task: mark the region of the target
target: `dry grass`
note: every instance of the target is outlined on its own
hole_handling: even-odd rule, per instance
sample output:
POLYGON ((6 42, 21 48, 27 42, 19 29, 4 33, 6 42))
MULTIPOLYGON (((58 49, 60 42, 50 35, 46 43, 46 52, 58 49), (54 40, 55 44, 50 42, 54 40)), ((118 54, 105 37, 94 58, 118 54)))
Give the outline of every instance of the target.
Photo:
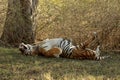
MULTIPOLYGON (((77 60, 70 59, 58 58, 60 59, 54 58, 48 58, 37 56, 36 57, 30 56, 26 56, 20 55, 18 50, 16 49, 10 49, 0 48, 0 80, 119 80, 120 78, 120 72, 119 68, 120 64, 119 65, 120 55, 118 54, 109 53, 112 57, 113 58, 106 59, 101 61, 77 60)), ((108 53, 104 53, 104 55, 107 55, 108 53)))
POLYGON ((100 39, 99 38, 101 46, 102 44, 102 49, 110 50, 115 49, 120 49, 120 14, 119 16, 120 10, 120 4, 119 0, 79 0, 69 0, 71 1, 65 0, 60 0, 62 1, 54 0, 49 1, 43 0, 41 0, 41 1, 38 6, 38 26, 36 39, 41 39, 59 37, 66 37, 69 39, 74 39, 72 40, 76 42, 74 43, 78 43, 82 42, 87 39, 90 33, 95 31, 99 33, 100 39))
MULTIPOLYGON (((37 12, 38 14, 36 18, 37 24, 38 25, 37 30, 36 40, 42 40, 46 38, 65 37, 69 39, 73 39, 74 42, 80 44, 78 43, 83 42, 88 38, 89 34, 95 31, 99 33, 100 38, 99 39, 103 50, 119 50, 120 48, 120 7, 120 1, 118 0, 40 0, 37 8, 37 12)), ((3 25, 4 27, 5 16, 7 8, 7 0, 0 0, 0 34, 2 33, 3 25)))

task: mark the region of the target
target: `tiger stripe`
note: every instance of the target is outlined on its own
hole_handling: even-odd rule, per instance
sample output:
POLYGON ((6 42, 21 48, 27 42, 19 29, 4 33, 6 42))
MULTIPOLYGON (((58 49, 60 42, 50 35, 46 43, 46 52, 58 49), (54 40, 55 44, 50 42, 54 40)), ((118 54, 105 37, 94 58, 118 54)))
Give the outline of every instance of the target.
POLYGON ((94 37, 92 38, 84 43, 83 42, 80 48, 77 44, 77 46, 74 46, 70 40, 62 38, 58 38, 50 39, 45 40, 38 44, 33 45, 33 46, 29 44, 22 44, 22 47, 19 47, 19 48, 23 54, 30 55, 36 54, 37 55, 43 55, 47 57, 61 57, 66 58, 79 59, 83 59, 96 60, 100 60, 110 57, 108 56, 100 56, 100 52, 101 53, 99 49, 100 48, 99 44, 96 49, 97 50, 92 50, 89 48, 86 47, 95 39, 94 37))

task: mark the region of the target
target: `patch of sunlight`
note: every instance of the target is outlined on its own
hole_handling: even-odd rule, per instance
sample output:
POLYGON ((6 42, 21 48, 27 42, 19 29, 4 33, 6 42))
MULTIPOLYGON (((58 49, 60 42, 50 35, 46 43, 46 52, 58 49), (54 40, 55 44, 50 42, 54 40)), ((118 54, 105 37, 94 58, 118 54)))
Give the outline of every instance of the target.
POLYGON ((42 79, 45 80, 53 80, 53 77, 52 77, 50 72, 45 72, 47 73, 43 73, 41 76, 42 79))
POLYGON ((108 80, 120 79, 119 78, 119 77, 116 78, 112 77, 110 78, 102 75, 100 76, 95 76, 91 75, 85 76, 81 75, 77 76, 73 75, 75 76, 71 75, 67 76, 69 75, 65 75, 65 76, 59 79, 60 80, 105 80, 103 79, 108 80))
POLYGON ((86 21, 81 21, 81 25, 85 25, 89 22, 86 21))
POLYGON ((97 0, 85 0, 88 2, 95 2, 97 0))
POLYGON ((60 7, 64 6, 63 5, 63 0, 51 0, 52 3, 59 6, 60 7))

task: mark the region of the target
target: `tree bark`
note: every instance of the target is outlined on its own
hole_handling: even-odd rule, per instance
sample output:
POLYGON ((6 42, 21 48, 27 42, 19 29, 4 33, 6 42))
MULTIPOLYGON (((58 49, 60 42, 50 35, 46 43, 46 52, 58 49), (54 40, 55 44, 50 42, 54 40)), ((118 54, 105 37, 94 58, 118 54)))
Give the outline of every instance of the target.
POLYGON ((38 0, 8 0, 8 10, 6 15, 6 19, 4 27, 2 37, 1 35, 1 39, 4 43, 5 41, 5 44, 8 44, 12 46, 18 46, 18 44, 22 42, 29 43, 33 43, 35 39, 35 27, 36 29, 35 20, 35 12, 36 6, 38 2, 38 0))

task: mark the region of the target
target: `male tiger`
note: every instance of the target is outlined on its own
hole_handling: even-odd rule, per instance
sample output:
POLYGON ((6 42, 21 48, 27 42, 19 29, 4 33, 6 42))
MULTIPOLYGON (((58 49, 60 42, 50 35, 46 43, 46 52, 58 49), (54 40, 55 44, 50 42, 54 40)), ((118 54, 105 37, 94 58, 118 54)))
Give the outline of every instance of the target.
POLYGON ((94 38, 93 38, 87 41, 90 41, 90 42, 86 42, 82 44, 82 46, 81 47, 77 47, 73 45, 71 41, 66 39, 60 38, 56 38, 54 39, 48 39, 41 42, 40 43, 33 46, 28 44, 21 43, 19 47, 20 51, 24 53, 22 54, 31 55, 42 55, 48 57, 62 57, 66 58, 79 59, 87 59, 96 60, 100 60, 108 57, 110 56, 104 56, 100 57, 100 52, 99 47, 100 47, 99 45, 95 51, 85 47, 89 44, 87 43, 89 43, 92 41, 93 41, 94 38))

